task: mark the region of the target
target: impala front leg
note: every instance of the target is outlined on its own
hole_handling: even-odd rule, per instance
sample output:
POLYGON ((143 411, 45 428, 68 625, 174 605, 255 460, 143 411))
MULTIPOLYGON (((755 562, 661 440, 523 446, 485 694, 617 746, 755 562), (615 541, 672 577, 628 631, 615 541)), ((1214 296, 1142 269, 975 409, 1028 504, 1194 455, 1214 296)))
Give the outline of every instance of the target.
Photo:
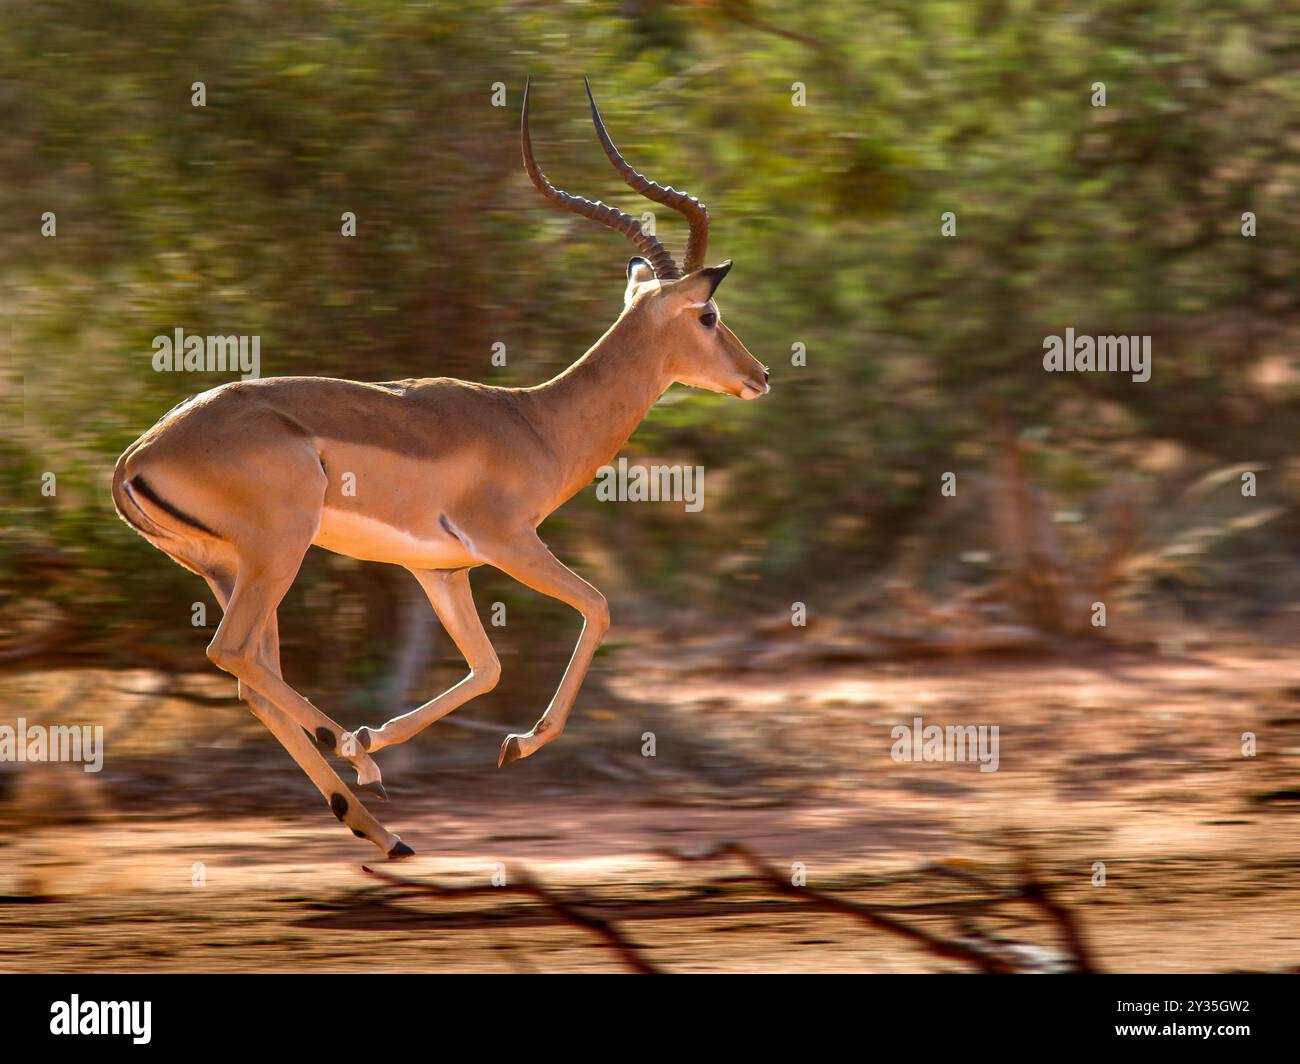
POLYGON ((500 664, 478 616, 470 589, 468 570, 411 570, 424 589, 438 617, 469 665, 470 674, 450 689, 416 709, 390 720, 378 729, 358 728, 355 734, 357 742, 364 750, 375 751, 405 741, 471 699, 492 690, 500 678, 500 664))
POLYGON ((610 620, 607 601, 601 593, 555 558, 532 530, 514 541, 482 550, 483 557, 491 564, 532 589, 570 605, 583 615, 584 626, 560 684, 547 709, 528 733, 507 735, 500 749, 498 766, 529 756, 562 733, 579 689, 586 675, 595 652, 609 628, 610 620))

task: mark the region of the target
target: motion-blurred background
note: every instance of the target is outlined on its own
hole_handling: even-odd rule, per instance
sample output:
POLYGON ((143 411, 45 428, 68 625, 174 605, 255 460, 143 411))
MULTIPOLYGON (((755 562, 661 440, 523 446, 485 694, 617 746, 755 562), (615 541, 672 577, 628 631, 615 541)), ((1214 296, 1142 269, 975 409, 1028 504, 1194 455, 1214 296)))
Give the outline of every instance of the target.
MULTIPOLYGON (((1300 359, 1300 11, 1254 0, 1161 2, 662 0, 575 2, 54 2, 0 8, 1 417, 0 680, 4 718, 105 722, 110 746, 102 778, 0 765, 27 823, 89 818, 315 813, 318 798, 202 656, 220 614, 203 584, 150 547, 113 515, 107 482, 117 455, 176 402, 232 376, 153 372, 151 338, 173 332, 260 335, 263 375, 315 374, 369 380, 445 375, 504 385, 538 384, 577 358, 620 312, 627 243, 540 200, 520 169, 517 126, 524 76, 534 79, 533 134, 540 162, 557 186, 641 214, 649 205, 622 186, 594 140, 581 83, 588 75, 613 137, 634 167, 709 204, 712 260, 737 262, 718 298, 728 323, 772 370, 772 395, 749 405, 674 387, 622 451, 631 461, 704 465, 706 506, 600 503, 588 489, 543 527, 549 545, 610 597, 615 623, 565 736, 510 782, 490 766, 501 734, 531 723, 554 688, 578 629, 577 615, 484 569, 473 576, 481 612, 504 602, 507 625, 489 630, 505 666, 502 686, 383 761, 398 800, 491 788, 494 798, 592 790, 600 804, 694 794, 705 804, 856 800, 890 772, 888 724, 934 693, 933 716, 1030 728, 1042 761, 1003 760, 1064 802, 1106 779, 1177 807, 1194 758, 1217 779, 1241 771, 1240 732, 1277 727, 1269 778, 1233 779, 1223 802, 1283 802, 1294 773, 1294 642, 1300 590, 1300 359), (1065 332, 1151 336, 1152 378, 1042 371, 1043 338, 1065 332), (654 762, 639 754, 644 731, 660 737, 654 762), (342 212, 356 212, 357 238, 340 236, 342 212), (793 603, 807 605, 808 626, 790 624, 793 603)), ((408 573, 313 551, 279 615, 287 678, 344 723, 380 722, 454 683, 464 668, 408 573)), ((934 765, 902 797, 976 804, 984 775, 939 785, 934 765)), ((57 893, 49 862, 27 853, 6 889, 17 898, 57 893)), ((855 861, 876 846, 850 831, 826 851, 855 861)), ((679 254, 686 227, 660 211, 658 234, 679 254)), ((942 847, 895 838, 898 860, 942 847)), ((726 817, 699 830, 716 836, 744 826, 726 817)))

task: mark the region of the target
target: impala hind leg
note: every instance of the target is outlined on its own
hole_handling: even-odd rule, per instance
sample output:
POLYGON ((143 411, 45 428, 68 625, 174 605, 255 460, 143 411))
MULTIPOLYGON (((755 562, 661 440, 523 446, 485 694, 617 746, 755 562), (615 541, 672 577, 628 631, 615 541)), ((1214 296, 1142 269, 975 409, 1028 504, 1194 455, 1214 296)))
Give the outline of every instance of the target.
POLYGON ((226 613, 208 649, 209 660, 251 688, 301 726, 320 751, 335 753, 349 761, 357 773, 357 789, 385 798, 379 766, 348 732, 283 681, 277 664, 273 671, 261 663, 259 652, 261 627, 273 620, 277 607, 295 578, 307 547, 304 543, 300 548, 285 548, 272 558, 244 558, 233 564, 237 574, 229 599, 238 600, 238 617, 231 618, 234 605, 225 608, 226 613))
POLYGON ((583 615, 584 625, 560 684, 546 711, 528 733, 508 735, 500 748, 498 766, 529 756, 561 734, 596 650, 609 628, 610 619, 607 601, 602 594, 558 560, 532 531, 516 540, 484 550, 482 555, 489 563, 538 592, 567 603, 583 615))
MULTIPOLYGON (((392 859, 409 856, 415 852, 381 824, 350 791, 318 751, 316 743, 303 728, 266 690, 277 685, 305 703, 280 677, 278 626, 274 611, 288 585, 271 601, 270 611, 258 621, 255 613, 264 600, 260 595, 246 593, 250 585, 219 570, 205 575, 225 613, 208 651, 209 657, 239 680, 239 694, 315 784, 336 817, 353 831, 354 836, 371 841, 392 859), (249 653, 248 648, 255 637, 257 646, 249 653)), ((269 585, 259 581, 256 586, 260 591, 269 585)))
POLYGON ((478 616, 472 596, 467 569, 454 570, 410 570, 426 593, 435 612, 470 667, 469 675, 447 691, 414 710, 390 720, 377 730, 361 727, 355 733, 357 744, 371 752, 405 741, 471 699, 494 689, 500 677, 500 663, 478 616))

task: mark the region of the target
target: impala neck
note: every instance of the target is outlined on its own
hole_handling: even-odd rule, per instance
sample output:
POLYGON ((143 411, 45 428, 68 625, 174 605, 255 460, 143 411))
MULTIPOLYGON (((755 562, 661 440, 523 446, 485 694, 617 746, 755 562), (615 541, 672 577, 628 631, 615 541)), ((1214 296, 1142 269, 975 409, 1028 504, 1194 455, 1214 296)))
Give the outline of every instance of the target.
POLYGON ((535 426, 550 443, 563 469, 564 489, 562 501, 569 498, 592 480, 598 469, 614 457, 672 381, 667 374, 662 353, 655 350, 651 334, 637 313, 625 313, 578 361, 549 382, 528 390, 535 399, 535 426))

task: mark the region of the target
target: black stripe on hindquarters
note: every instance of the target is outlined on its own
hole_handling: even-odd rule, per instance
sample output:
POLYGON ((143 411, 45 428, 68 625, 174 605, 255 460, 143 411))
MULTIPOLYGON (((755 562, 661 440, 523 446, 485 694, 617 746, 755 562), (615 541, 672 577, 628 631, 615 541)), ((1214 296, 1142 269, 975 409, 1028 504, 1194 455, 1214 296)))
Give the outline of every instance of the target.
POLYGON ((221 538, 213 529, 173 505, 162 498, 145 482, 141 476, 136 476, 127 482, 128 487, 174 518, 196 529, 216 538, 221 538))

